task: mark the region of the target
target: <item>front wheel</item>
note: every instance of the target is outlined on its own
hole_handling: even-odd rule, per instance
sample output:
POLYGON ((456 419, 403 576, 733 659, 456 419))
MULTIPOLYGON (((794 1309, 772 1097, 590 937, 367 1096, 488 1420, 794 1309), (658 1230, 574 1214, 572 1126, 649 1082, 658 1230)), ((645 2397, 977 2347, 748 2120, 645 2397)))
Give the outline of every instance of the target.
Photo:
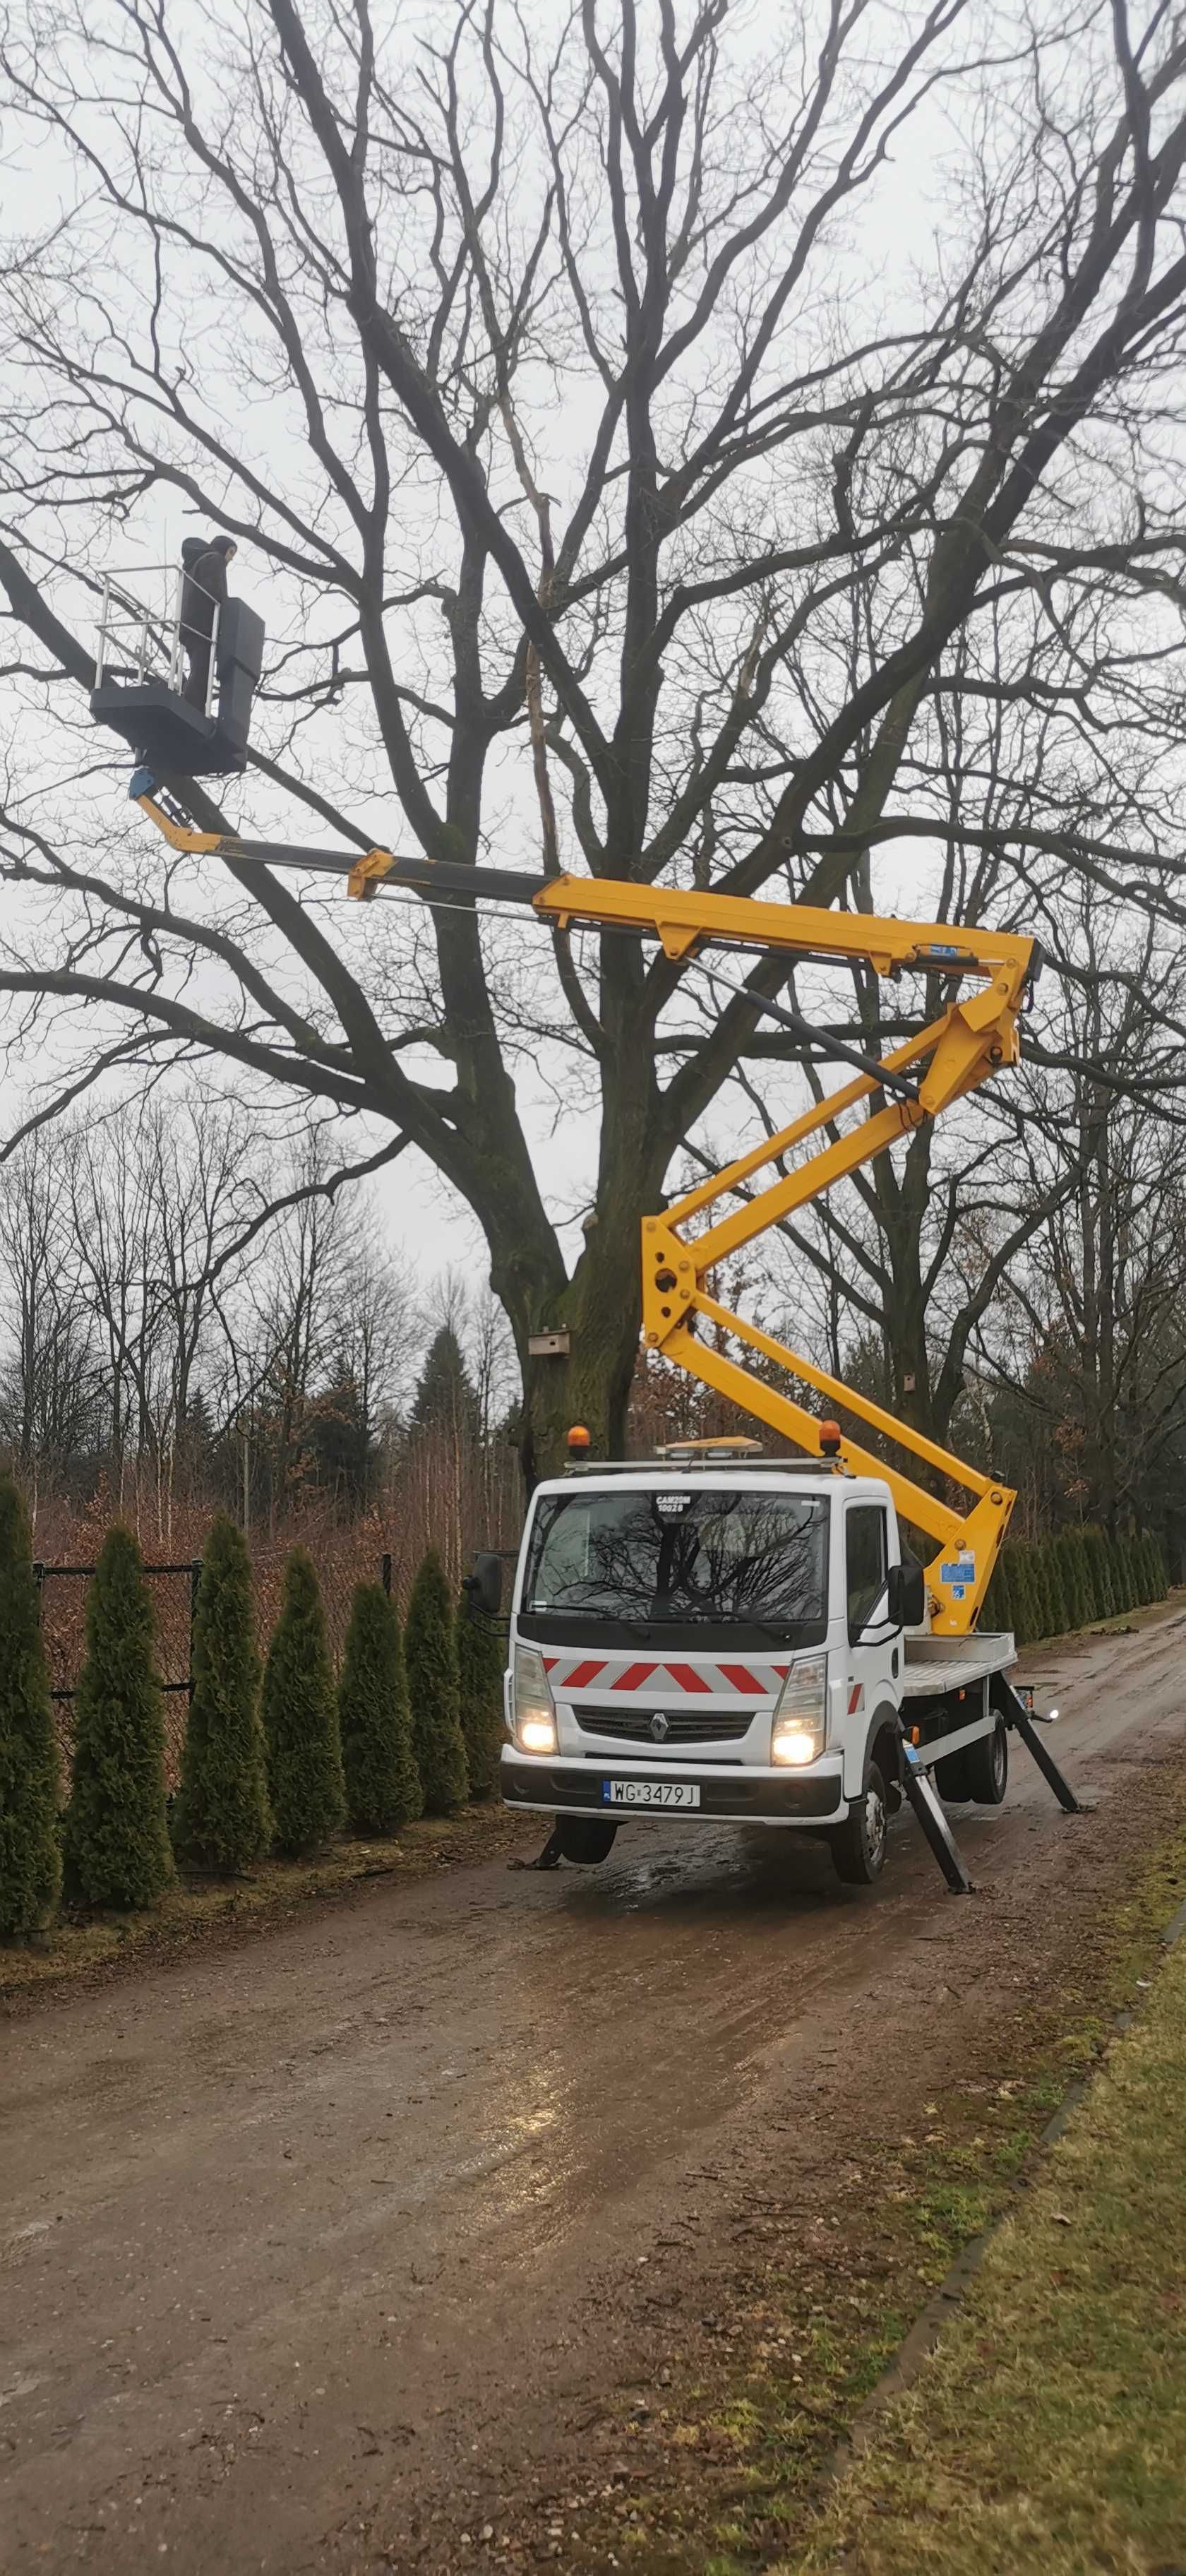
POLYGON ((881 1876, 885 1861, 888 1808, 886 1785, 878 1762, 871 1755, 867 1761, 862 1795, 852 1804, 843 1823, 831 1829, 829 1838, 836 1873, 846 1884, 871 1885, 881 1876))
POLYGON ((968 1784, 967 1795, 973 1802, 989 1805, 999 1805, 1004 1800, 1008 1776, 1008 1745, 1006 1728, 1002 1719, 998 1716, 991 1734, 978 1740, 968 1748, 964 1757, 968 1784))
POLYGON ((602 1862, 609 1854, 616 1836, 617 1824, 599 1819, 562 1817, 556 1819, 555 1832, 561 1857, 568 1862, 592 1865, 602 1862))

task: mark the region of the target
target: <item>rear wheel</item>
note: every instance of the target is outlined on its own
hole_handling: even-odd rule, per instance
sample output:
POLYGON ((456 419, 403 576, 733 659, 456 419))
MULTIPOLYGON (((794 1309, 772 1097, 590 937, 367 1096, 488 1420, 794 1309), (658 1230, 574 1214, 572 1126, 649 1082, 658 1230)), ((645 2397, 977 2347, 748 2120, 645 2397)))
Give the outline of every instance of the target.
POLYGON ((968 1757, 966 1751, 947 1756, 935 1765, 935 1781, 941 1798, 947 1803, 970 1801, 975 1794, 969 1784, 968 1757))
POLYGON ((991 1734, 969 1747, 964 1758, 969 1786, 965 1794, 975 1802, 990 1805, 999 1805, 1005 1797, 1008 1774, 1008 1748, 1007 1733, 1003 1720, 998 1716, 991 1734))
POLYGON ((608 1856, 616 1836, 617 1824, 599 1819, 587 1819, 562 1816, 556 1819, 555 1832, 562 1858, 573 1863, 596 1865, 608 1856))
POLYGON ((831 1829, 829 1838, 834 1864, 840 1879, 847 1884, 870 1885, 878 1879, 884 1867, 888 1813, 886 1784, 879 1763, 870 1755, 866 1763, 864 1785, 861 1796, 850 1806, 845 1822, 831 1829))

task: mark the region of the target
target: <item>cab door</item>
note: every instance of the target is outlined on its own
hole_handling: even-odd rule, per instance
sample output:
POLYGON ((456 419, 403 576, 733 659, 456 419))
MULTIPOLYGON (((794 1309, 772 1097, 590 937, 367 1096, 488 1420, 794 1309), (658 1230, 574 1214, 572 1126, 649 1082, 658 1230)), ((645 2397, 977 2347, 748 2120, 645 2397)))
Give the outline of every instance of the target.
POLYGON ((844 1520, 844 1558, 849 1669, 845 1731, 845 1776, 848 1789, 849 1759, 858 1770, 863 1757, 867 1724, 878 1705, 887 1701, 897 1708, 901 1697, 902 1638, 900 1630, 889 1623, 887 1596, 889 1560, 888 1512, 881 1502, 853 1500, 846 1505, 844 1520))

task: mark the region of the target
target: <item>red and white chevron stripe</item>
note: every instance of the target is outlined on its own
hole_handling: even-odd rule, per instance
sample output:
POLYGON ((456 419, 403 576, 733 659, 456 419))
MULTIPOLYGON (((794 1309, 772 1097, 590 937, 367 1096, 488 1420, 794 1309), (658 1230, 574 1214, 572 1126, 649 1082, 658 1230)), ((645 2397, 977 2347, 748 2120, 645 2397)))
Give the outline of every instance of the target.
POLYGON ((554 1695, 596 1690, 600 1693, 647 1693, 648 1699, 666 1696, 710 1695, 721 1696, 739 1695, 759 1699, 776 1696, 789 1668, 787 1663, 740 1662, 629 1661, 545 1656, 543 1660, 554 1695))

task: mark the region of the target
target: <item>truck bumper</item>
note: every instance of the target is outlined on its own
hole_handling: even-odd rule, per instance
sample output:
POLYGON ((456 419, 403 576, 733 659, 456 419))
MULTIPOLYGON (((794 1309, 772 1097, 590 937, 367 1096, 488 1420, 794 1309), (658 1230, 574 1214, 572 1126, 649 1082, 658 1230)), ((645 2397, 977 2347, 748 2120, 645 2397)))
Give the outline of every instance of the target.
POLYGON ((505 1805, 542 1812, 600 1816, 618 1823, 649 1818, 685 1822, 728 1819, 782 1826, 810 1826, 841 1821, 847 1812, 840 1767, 813 1766, 802 1773, 780 1770, 746 1771, 698 1770, 688 1761, 672 1767, 624 1765, 616 1772, 611 1763, 522 1756, 505 1747, 501 1761, 501 1791, 505 1805), (697 1808, 611 1807, 603 1798, 603 1781, 610 1776, 677 1780, 699 1787, 700 1802, 697 1808))

